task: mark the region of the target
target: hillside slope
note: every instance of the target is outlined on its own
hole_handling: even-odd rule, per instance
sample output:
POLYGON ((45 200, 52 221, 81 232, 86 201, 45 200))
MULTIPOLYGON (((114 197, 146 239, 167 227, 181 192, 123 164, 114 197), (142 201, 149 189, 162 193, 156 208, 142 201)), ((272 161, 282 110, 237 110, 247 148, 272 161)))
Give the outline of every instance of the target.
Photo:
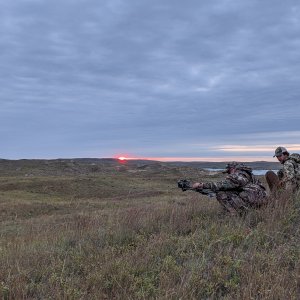
MULTIPOLYGON (((198 169, 185 167, 173 167, 158 164, 127 167, 121 171, 110 165, 96 172, 88 172, 78 164, 76 173, 63 174, 57 170, 59 175, 25 175, 11 173, 0 178, 0 295, 5 299, 209 299, 297 299, 299 295, 300 277, 300 196, 272 199, 270 205, 260 210, 252 210, 244 217, 231 217, 223 213, 217 201, 193 192, 183 192, 176 187, 177 179, 183 176, 193 179, 200 178, 205 181, 222 179, 221 174, 210 175, 198 169)), ((33 168, 25 171, 34 174, 33 168)))

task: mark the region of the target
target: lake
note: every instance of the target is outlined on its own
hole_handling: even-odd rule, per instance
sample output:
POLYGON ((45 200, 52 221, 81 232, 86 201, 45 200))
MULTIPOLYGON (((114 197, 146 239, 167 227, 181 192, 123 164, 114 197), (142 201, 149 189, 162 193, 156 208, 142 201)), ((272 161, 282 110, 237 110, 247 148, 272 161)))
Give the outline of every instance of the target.
MULTIPOLYGON (((253 170, 253 174, 256 175, 265 175, 268 170, 253 170)), ((217 172, 220 171, 224 171, 224 169, 220 169, 208 168, 203 168, 204 170, 217 172)), ((277 173, 277 171, 279 170, 271 170, 275 172, 276 175, 277 173)))

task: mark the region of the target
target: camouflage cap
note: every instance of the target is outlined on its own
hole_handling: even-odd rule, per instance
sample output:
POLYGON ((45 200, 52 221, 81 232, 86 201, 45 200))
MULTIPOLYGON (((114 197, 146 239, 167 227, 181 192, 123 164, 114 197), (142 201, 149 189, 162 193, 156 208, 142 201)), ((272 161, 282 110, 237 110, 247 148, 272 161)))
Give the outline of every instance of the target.
POLYGON ((288 152, 286 148, 284 147, 280 147, 282 146, 278 147, 277 147, 275 151, 275 154, 272 156, 274 157, 277 156, 275 157, 281 156, 284 152, 288 152))
POLYGON ((234 161, 229 163, 226 166, 225 171, 224 169, 223 173, 228 173, 229 170, 233 168, 239 170, 243 170, 251 172, 252 170, 253 169, 249 167, 244 164, 239 162, 234 161))

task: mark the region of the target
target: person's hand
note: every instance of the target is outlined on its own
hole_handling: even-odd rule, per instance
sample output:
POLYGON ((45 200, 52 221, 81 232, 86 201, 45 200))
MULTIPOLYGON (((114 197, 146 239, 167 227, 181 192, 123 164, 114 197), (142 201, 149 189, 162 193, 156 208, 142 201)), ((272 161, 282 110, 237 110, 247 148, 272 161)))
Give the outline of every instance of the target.
POLYGON ((279 171, 278 169, 277 175, 280 180, 283 179, 284 175, 284 173, 282 169, 280 169, 279 171))
POLYGON ((192 188, 195 189, 203 189, 203 183, 199 183, 197 182, 193 184, 192 188))

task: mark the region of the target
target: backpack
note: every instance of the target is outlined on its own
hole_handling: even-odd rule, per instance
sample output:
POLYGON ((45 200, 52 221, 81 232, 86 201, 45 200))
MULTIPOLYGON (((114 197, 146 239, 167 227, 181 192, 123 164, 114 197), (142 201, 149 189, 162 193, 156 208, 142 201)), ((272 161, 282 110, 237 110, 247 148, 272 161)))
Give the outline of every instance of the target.
POLYGON ((289 158, 291 159, 298 164, 300 164, 300 154, 296 153, 294 153, 290 155, 289 158))
POLYGON ((293 163, 296 175, 298 181, 300 181, 300 154, 296 153, 294 153, 290 155, 289 158, 293 163))

